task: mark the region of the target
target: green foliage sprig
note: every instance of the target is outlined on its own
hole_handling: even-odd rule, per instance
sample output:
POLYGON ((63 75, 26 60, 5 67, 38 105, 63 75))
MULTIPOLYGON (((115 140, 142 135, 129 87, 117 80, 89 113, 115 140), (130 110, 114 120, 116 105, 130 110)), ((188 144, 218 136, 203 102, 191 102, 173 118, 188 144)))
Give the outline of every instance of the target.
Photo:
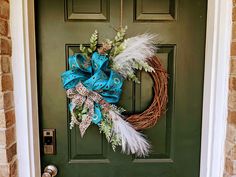
MULTIPOLYGON (((89 111, 87 107, 82 106, 80 107, 76 107, 75 112, 76 117, 74 118, 76 119, 81 122, 81 121, 87 117, 88 111, 89 111)), ((70 125, 70 129, 72 129, 74 127, 75 123, 73 120, 71 120, 70 125)))
MULTIPOLYGON (((144 70, 146 72, 154 72, 154 69, 149 65, 147 64, 149 63, 144 62, 140 63, 136 62, 135 63, 133 67, 137 70, 141 70, 139 71, 144 70)), ((127 79, 132 81, 138 84, 140 84, 140 81, 137 76, 133 73, 128 73, 127 75, 127 79)))
POLYGON ((116 56, 120 53, 125 49, 125 41, 124 36, 125 38, 126 31, 128 28, 126 25, 125 28, 121 28, 117 33, 113 41, 112 42, 112 48, 110 52, 110 56, 111 58, 116 56))
POLYGON ((121 139, 118 135, 113 132, 112 127, 113 127, 112 125, 112 121, 110 117, 109 117, 107 113, 106 115, 104 112, 103 117, 104 115, 103 119, 100 124, 100 128, 99 128, 101 133, 104 133, 106 138, 109 143, 111 143, 113 151, 114 149, 114 152, 117 146, 121 146, 121 139))
POLYGON ((85 56, 87 60, 90 60, 90 58, 93 52, 97 49, 98 39, 98 32, 96 29, 95 32, 91 35, 90 40, 90 46, 88 47, 84 47, 81 43, 80 46, 80 52, 85 56))
POLYGON ((127 76, 127 79, 138 84, 140 84, 141 83, 137 76, 135 74, 131 73, 130 72, 127 76))
POLYGON ((95 32, 91 35, 90 42, 90 48, 88 48, 88 52, 92 54, 96 49, 97 48, 98 40, 98 33, 96 29, 95 32))
POLYGON ((138 62, 140 63, 136 62, 134 65, 134 68, 138 70, 144 70, 146 72, 154 72, 154 70, 148 63, 144 62, 138 62))

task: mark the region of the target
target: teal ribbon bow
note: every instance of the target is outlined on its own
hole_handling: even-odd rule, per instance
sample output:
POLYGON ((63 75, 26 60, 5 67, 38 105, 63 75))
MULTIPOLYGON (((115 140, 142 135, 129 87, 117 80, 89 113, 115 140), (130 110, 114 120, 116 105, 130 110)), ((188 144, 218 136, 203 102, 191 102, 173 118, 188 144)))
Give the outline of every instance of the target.
MULTIPOLYGON (((82 83, 88 90, 93 91, 101 95, 102 99, 109 103, 117 103, 120 99, 121 93, 122 93, 123 77, 108 67, 109 62, 107 55, 102 55, 97 52, 94 52, 89 63, 83 55, 79 53, 69 57, 69 70, 65 72, 61 75, 63 86, 66 90, 75 88, 78 83, 82 83)), ((94 110, 92 122, 98 125, 102 118, 101 108, 99 104, 95 102, 94 110)), ((71 111, 72 107, 74 110, 74 105, 70 104, 69 107, 71 111)))

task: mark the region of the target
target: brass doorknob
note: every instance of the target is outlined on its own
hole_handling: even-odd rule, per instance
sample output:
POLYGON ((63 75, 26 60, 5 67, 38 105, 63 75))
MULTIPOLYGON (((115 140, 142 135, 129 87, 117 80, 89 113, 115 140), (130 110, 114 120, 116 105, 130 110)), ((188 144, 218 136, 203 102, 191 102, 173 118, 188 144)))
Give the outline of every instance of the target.
POLYGON ((49 165, 45 167, 44 172, 42 175, 42 177, 55 177, 57 175, 58 171, 57 167, 53 165, 49 165))

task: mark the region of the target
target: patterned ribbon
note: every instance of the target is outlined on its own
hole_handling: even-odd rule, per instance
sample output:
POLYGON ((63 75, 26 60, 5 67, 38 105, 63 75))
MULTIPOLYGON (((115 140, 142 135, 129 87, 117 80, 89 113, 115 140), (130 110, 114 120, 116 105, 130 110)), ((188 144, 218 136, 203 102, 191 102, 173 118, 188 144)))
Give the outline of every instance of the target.
POLYGON ((79 127, 82 138, 86 130, 89 126, 91 124, 92 120, 96 114, 94 114, 94 106, 95 108, 94 102, 102 106, 100 107, 106 111, 112 106, 110 104, 103 100, 101 95, 94 91, 91 91, 86 88, 82 83, 78 83, 75 88, 69 89, 65 92, 67 92, 67 97, 71 99, 70 107, 70 111, 73 119, 75 123, 79 125, 79 127), (89 109, 87 116, 81 120, 81 122, 78 121, 74 112, 74 111, 77 106, 80 107, 84 107, 89 109))

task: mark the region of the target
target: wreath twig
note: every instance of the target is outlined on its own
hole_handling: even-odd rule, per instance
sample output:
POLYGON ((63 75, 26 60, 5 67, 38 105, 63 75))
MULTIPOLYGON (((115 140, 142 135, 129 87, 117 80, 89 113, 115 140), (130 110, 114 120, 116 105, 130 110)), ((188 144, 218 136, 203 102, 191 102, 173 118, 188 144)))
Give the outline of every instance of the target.
POLYGON ((166 109, 166 105, 168 100, 167 92, 167 88, 168 76, 166 70, 165 70, 160 62, 159 58, 155 56, 156 57, 152 57, 149 61, 149 65, 154 68, 155 72, 151 72, 150 75, 152 76, 154 83, 154 95, 153 100, 150 106, 146 110, 139 114, 134 114, 130 116, 126 119, 136 130, 142 130, 153 127, 166 109))

